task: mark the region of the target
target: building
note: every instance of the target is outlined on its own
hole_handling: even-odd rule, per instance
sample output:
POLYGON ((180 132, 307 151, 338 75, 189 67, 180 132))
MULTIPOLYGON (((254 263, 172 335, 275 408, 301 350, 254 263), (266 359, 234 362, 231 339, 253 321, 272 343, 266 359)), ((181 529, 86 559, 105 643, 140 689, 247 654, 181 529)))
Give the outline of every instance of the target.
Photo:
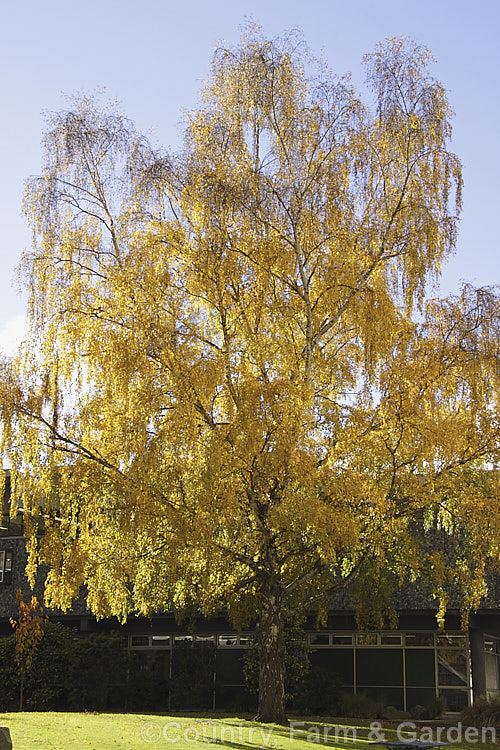
MULTIPOLYGON (((334 602, 325 628, 316 630, 313 617, 305 626, 313 669, 327 672, 340 681, 343 691, 373 697, 406 712, 418 705, 425 705, 437 697, 444 698, 448 711, 459 711, 479 696, 499 697, 500 640, 500 595, 499 591, 493 589, 483 607, 471 616, 468 630, 461 631, 459 608, 448 610, 444 630, 437 630, 433 600, 419 591, 405 591, 398 605, 398 628, 389 632, 360 632, 356 631, 354 613, 341 597, 334 602)), ((252 646, 252 633, 238 633, 231 629, 223 611, 210 621, 199 618, 192 629, 178 624, 171 612, 158 613, 150 619, 131 617, 124 627, 115 620, 96 620, 87 609, 83 600, 78 600, 70 614, 49 611, 49 618, 73 628, 82 635, 119 629, 129 650, 143 672, 153 675, 165 686, 172 685, 181 663, 191 671, 185 655, 195 653, 202 655, 204 680, 200 705, 189 706, 193 693, 175 700, 168 686, 160 704, 164 710, 176 707, 233 710, 252 706, 254 698, 246 692, 243 671, 244 656, 252 646)), ((7 482, 0 533, 0 637, 11 633, 9 618, 17 612, 15 595, 19 587, 27 600, 32 596, 24 574, 26 557, 21 514, 11 520, 8 513, 9 487, 7 482)))

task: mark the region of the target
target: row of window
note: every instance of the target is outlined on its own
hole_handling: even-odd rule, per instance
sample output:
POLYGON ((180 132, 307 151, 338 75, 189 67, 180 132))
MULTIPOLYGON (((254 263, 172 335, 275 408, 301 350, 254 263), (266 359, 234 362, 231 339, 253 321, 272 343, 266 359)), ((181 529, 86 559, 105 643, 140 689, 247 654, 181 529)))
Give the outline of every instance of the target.
POLYGON ((464 649, 467 645, 467 636, 463 633, 440 633, 417 631, 418 632, 395 633, 379 633, 375 632, 365 633, 349 633, 321 632, 309 634, 309 642, 312 647, 350 646, 365 646, 426 647, 457 648, 464 649))
POLYGON ((217 635, 213 634, 209 635, 183 635, 133 635, 129 636, 129 647, 135 649, 154 648, 152 649, 170 648, 176 646, 195 643, 200 644, 211 644, 224 647, 249 648, 253 642, 251 634, 243 635, 217 635))
MULTIPOLYGON (((446 649, 464 649, 467 645, 467 638, 464 633, 409 632, 405 633, 373 633, 319 632, 308 634, 309 644, 315 648, 341 646, 371 646, 418 647, 446 649)), ((229 634, 191 635, 181 634, 179 635, 130 635, 129 640, 129 647, 134 649, 145 648, 170 648, 176 645, 191 643, 216 645, 220 647, 247 648, 252 646, 253 640, 251 634, 229 634)))
MULTIPOLYGON (((361 693, 384 700, 389 704, 406 709, 418 704, 424 705, 437 696, 445 697, 449 711, 459 711, 470 702, 471 678, 467 638, 463 633, 451 632, 414 631, 403 633, 374 633, 334 632, 308 633, 312 645, 310 657, 313 669, 320 667, 336 675, 347 692, 361 693), (317 647, 312 644, 319 636, 328 637, 317 647), (333 648, 336 643, 342 647, 333 648)), ((193 634, 129 635, 129 647, 140 652, 144 659, 160 659, 170 667, 176 660, 176 648, 183 645, 210 644, 218 649, 214 668, 217 672, 217 679, 226 685, 243 689, 244 684, 242 668, 241 650, 252 646, 252 634, 193 634)))

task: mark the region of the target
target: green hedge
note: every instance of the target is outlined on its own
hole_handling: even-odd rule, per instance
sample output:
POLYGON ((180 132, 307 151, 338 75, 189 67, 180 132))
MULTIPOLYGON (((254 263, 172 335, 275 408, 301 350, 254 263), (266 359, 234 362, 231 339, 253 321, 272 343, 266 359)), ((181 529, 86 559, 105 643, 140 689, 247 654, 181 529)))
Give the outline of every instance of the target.
MULTIPOLYGON (((28 711, 70 710, 85 711, 141 710, 196 709, 203 710, 213 708, 215 650, 214 646, 194 647, 189 644, 174 648, 172 669, 170 669, 170 650, 154 654, 147 651, 128 652, 122 635, 116 632, 82 635, 70 628, 47 621, 44 625, 44 635, 38 646, 31 669, 24 680, 24 709, 28 711)), ((14 636, 0 638, 0 711, 14 711, 18 709, 20 681, 14 662, 14 636)))
MULTIPOLYGON (((24 680, 24 709, 28 711, 72 710, 107 711, 123 710, 134 711, 211 710, 215 693, 219 709, 256 703, 253 693, 257 690, 258 665, 256 649, 249 649, 243 658, 247 689, 226 688, 221 682, 214 682, 215 645, 182 644, 162 651, 143 650, 128 652, 123 636, 118 633, 94 633, 83 635, 64 625, 47 622, 44 626, 44 635, 37 648, 31 669, 24 680)), ((304 713, 332 713, 339 704, 339 677, 318 666, 311 668, 307 643, 302 630, 293 628, 287 631, 286 688, 289 708, 304 713)), ((14 662, 14 636, 0 637, 0 712, 18 710, 20 681, 14 662)))
MULTIPOLYGON (((82 637, 71 629, 58 624, 44 623, 44 635, 35 654, 31 670, 25 677, 24 692, 24 710, 100 710, 124 707, 127 701, 127 672, 129 664, 128 653, 124 647, 122 637, 117 634, 92 634, 82 637)), ((0 710, 9 711, 18 709, 20 679, 14 663, 14 636, 0 638, 0 710)))

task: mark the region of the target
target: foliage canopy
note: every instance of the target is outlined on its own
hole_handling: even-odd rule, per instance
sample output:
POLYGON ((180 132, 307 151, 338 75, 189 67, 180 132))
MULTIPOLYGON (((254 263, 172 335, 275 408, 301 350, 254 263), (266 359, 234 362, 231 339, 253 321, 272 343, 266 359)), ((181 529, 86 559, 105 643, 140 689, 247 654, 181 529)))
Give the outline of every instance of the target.
POLYGON ((464 288, 461 297, 425 302, 425 289, 454 247, 461 200, 461 163, 447 148, 451 114, 443 86, 429 75, 430 53, 406 40, 391 39, 365 58, 374 106, 365 106, 349 83, 312 59, 295 36, 270 42, 252 30, 235 50, 218 49, 200 107, 188 115, 183 148, 177 155, 158 152, 115 110, 101 111, 90 97, 77 101, 73 110, 53 115, 45 139, 45 173, 27 184, 26 212, 33 226, 34 248, 22 265, 30 295, 30 335, 2 380, 3 446, 13 466, 14 501, 30 512, 29 570, 48 562, 46 604, 68 607, 85 582, 91 609, 102 616, 195 605, 208 614, 224 603, 237 624, 259 618, 262 717, 283 718, 283 627, 356 579, 371 592, 385 569, 401 579, 408 573, 430 577, 444 613, 447 584, 459 580, 466 592, 465 609, 478 605, 486 560, 498 554, 497 474, 498 435, 498 300, 493 290, 464 288), (43 517, 44 536, 38 544, 35 533, 43 517))

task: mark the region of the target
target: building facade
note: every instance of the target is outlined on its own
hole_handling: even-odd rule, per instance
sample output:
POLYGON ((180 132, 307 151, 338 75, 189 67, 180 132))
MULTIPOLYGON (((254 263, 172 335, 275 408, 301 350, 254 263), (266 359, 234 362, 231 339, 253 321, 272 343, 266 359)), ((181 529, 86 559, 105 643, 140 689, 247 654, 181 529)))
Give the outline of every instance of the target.
MULTIPOLYGON (((386 632, 359 632, 355 626, 354 612, 340 599, 333 605, 325 627, 318 631, 313 616, 305 625, 312 669, 330 675, 345 693, 360 694, 408 712, 416 706, 424 706, 437 697, 444 699, 448 711, 459 711, 481 695, 490 698, 500 697, 500 607, 492 605, 497 592, 493 591, 483 607, 471 616, 467 630, 460 630, 460 611, 449 609, 443 630, 438 631, 432 599, 408 594, 399 609, 398 629, 386 632)), ((153 675, 166 692, 159 704, 165 710, 189 705, 176 706, 171 688, 180 669, 195 669, 194 662, 186 661, 187 655, 198 654, 204 676, 201 705, 191 707, 219 710, 252 709, 255 699, 246 689, 244 675, 245 656, 252 647, 252 632, 236 633, 222 611, 211 620, 198 619, 190 628, 178 624, 172 612, 157 613, 151 619, 132 617, 123 626, 116 620, 96 620, 87 609, 83 600, 78 600, 70 614, 48 610, 49 618, 73 628, 82 634, 119 630, 128 650, 144 673, 153 675)), ((11 633, 9 618, 17 612, 16 591, 21 588, 26 601, 32 596, 24 572, 26 559, 22 515, 9 518, 7 485, 0 531, 0 638, 11 633)), ((43 591, 34 591, 41 600, 43 591)))

